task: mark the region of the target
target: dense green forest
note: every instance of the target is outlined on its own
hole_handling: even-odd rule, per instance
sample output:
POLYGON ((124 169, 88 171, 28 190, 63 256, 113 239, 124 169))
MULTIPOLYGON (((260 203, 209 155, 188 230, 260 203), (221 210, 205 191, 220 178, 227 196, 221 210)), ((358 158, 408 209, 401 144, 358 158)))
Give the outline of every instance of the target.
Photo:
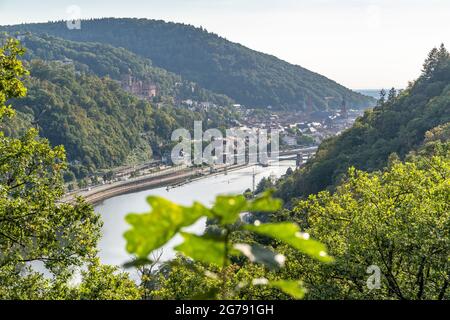
POLYGON ((325 77, 307 70, 299 66, 293 65, 269 55, 254 51, 201 29, 192 26, 144 19, 95 19, 82 21, 82 30, 69 30, 66 26, 66 22, 60 22, 37 24, 27 24, 0 28, 12 32, 31 32, 51 35, 76 41, 105 43, 117 47, 121 47, 141 56, 151 59, 155 65, 180 75, 187 80, 194 81, 206 89, 229 96, 237 102, 252 107, 265 107, 270 105, 276 108, 287 108, 300 110, 310 101, 317 110, 323 110, 327 104, 324 97, 336 97, 330 103, 330 108, 339 108, 341 100, 345 98, 350 107, 366 107, 373 103, 373 99, 352 91, 325 77))
POLYGON ((394 90, 383 92, 377 106, 372 110, 366 111, 363 117, 357 119, 353 127, 339 135, 323 142, 313 160, 308 162, 302 169, 280 182, 277 186, 277 195, 287 200, 300 196, 305 197, 328 188, 332 190, 343 178, 346 174, 348 169, 353 166, 360 170, 369 171, 379 170, 386 166, 390 155, 395 153, 400 159, 404 159, 409 152, 419 147, 423 142, 427 131, 450 121, 450 58, 445 48, 441 45, 441 49, 433 49, 424 65, 423 74, 405 90, 398 93, 394 90))
MULTIPOLYGON (((67 167, 65 152, 63 146, 51 147, 48 140, 40 138, 36 129, 28 128, 17 137, 8 137, 0 130, 0 299, 138 299, 141 295, 140 291, 125 273, 114 267, 100 265, 96 256, 96 247, 102 224, 99 216, 94 212, 93 208, 81 199, 77 199, 74 203, 63 203, 59 200, 64 194, 63 173, 67 167), (77 269, 82 268, 80 284, 74 287, 69 284, 77 269), (47 271, 46 275, 35 268, 40 265, 47 271)), ((0 49, 0 119, 4 122, 13 121, 16 112, 10 104, 11 99, 24 97, 28 91, 21 82, 28 72, 17 58, 25 53, 15 40, 6 42, 0 49)))
POLYGON ((169 96, 179 100, 190 99, 201 102, 208 101, 216 104, 220 106, 229 106, 234 102, 226 96, 216 94, 204 89, 195 83, 183 80, 182 77, 169 72, 163 69, 153 66, 151 61, 132 53, 126 49, 114 47, 109 45, 98 43, 75 42, 45 35, 40 36, 30 33, 21 36, 21 43, 27 50, 23 58, 29 61, 35 59, 73 63, 76 69, 81 72, 89 72, 101 77, 108 77, 115 80, 122 81, 126 76, 131 75, 136 81, 147 81, 156 85, 158 89, 158 96, 169 96))
POLYGON ((225 97, 213 94, 200 88, 193 94, 191 90, 185 90, 185 98, 198 99, 211 99, 216 102, 228 104, 215 109, 195 111, 175 106, 175 99, 179 99, 184 95, 182 87, 175 85, 181 78, 151 66, 148 61, 138 58, 125 50, 111 48, 105 45, 87 44, 77 44, 68 41, 35 37, 30 35, 26 41, 33 48, 26 51, 25 60, 31 75, 25 80, 28 91, 27 97, 13 102, 18 115, 12 120, 2 124, 5 134, 16 136, 30 126, 34 126, 40 130, 40 135, 48 139, 53 146, 64 145, 70 165, 66 179, 83 178, 101 169, 105 169, 125 164, 133 164, 149 160, 155 156, 160 157, 170 149, 170 138, 172 131, 178 128, 192 128, 195 120, 203 121, 205 127, 226 128, 238 117, 229 106, 231 100, 225 97), (143 79, 148 76, 160 86, 161 94, 155 103, 142 100, 124 91, 119 83, 110 77, 119 78, 121 69, 128 69, 143 79), (71 63, 65 64, 63 58, 72 59, 71 63), (71 46, 83 48, 76 51, 71 46))

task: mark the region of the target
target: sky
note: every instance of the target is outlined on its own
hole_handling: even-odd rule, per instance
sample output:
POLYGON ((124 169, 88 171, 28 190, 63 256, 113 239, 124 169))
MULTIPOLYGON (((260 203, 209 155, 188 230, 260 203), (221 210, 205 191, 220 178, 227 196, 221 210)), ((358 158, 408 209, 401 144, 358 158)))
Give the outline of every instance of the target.
POLYGON ((180 22, 200 26, 229 40, 272 55, 324 75, 350 88, 357 89, 388 88, 392 87, 403 88, 420 74, 422 64, 432 47, 445 43, 450 47, 450 1, 446 0, 228 0, 130 0, 124 1, 102 0, 0 0, 0 25, 67 19, 72 18, 69 7, 78 6, 81 18, 106 17, 135 17, 180 22))

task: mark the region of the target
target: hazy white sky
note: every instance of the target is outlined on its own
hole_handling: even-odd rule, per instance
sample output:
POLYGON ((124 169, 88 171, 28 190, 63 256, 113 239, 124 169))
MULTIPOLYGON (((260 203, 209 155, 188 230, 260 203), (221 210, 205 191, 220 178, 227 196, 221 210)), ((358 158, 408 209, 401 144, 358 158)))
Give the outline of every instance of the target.
POLYGON ((256 50, 271 54, 324 75, 348 87, 356 88, 405 87, 408 81, 417 77, 427 53, 432 47, 444 42, 450 47, 450 0, 270 0, 129 0, 123 1, 103 0, 0 0, 0 25, 28 22, 68 19, 67 7, 71 5, 79 5, 83 18, 98 17, 141 17, 187 23, 203 27, 232 41, 237 42, 256 50))

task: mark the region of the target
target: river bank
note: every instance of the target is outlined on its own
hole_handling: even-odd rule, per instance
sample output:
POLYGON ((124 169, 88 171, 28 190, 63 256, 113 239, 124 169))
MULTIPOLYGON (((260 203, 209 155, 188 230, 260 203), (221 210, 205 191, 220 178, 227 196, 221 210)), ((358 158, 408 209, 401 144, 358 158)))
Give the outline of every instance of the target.
MULTIPOLYGON (((119 181, 89 188, 67 194, 63 199, 64 202, 71 202, 75 197, 80 196, 84 198, 89 203, 95 205, 113 197, 122 195, 156 188, 182 184, 191 182, 203 178, 252 166, 248 163, 243 165, 223 166, 216 166, 212 172, 210 167, 202 168, 196 168, 184 166, 174 167, 156 172, 129 179, 123 181, 119 181)), ((296 157, 299 153, 305 155, 309 158, 317 149, 317 147, 308 147, 297 149, 280 151, 279 155, 281 161, 291 160, 290 156, 296 157)))
MULTIPOLYGON (((103 263, 120 266, 132 259, 125 249, 126 245, 123 233, 131 227, 125 222, 125 217, 129 212, 140 213, 148 212, 150 207, 146 200, 148 196, 159 196, 179 204, 189 206, 194 202, 198 201, 205 205, 210 206, 218 195, 225 194, 241 194, 248 188, 252 188, 253 180, 257 183, 263 178, 273 177, 278 178, 285 174, 288 168, 295 168, 295 161, 282 161, 276 165, 267 167, 255 166, 247 166, 231 171, 226 175, 222 172, 199 178, 177 187, 169 190, 165 187, 152 188, 144 191, 135 192, 113 197, 95 205, 94 210, 101 215, 104 224, 102 228, 102 237, 98 245, 100 259, 103 263)), ((173 247, 182 242, 182 237, 178 236, 163 248, 162 262, 172 259, 175 255, 173 247)), ((207 221, 202 220, 184 231, 202 235, 207 221)))
POLYGON ((88 189, 67 195, 62 201, 68 202, 72 201, 76 196, 81 196, 90 204, 96 205, 108 199, 118 196, 161 187, 175 187, 204 178, 227 172, 231 172, 246 167, 250 165, 236 165, 232 166, 226 166, 218 167, 213 171, 209 168, 194 168, 188 167, 174 168, 151 175, 147 175, 131 179, 124 181, 120 181, 88 189))

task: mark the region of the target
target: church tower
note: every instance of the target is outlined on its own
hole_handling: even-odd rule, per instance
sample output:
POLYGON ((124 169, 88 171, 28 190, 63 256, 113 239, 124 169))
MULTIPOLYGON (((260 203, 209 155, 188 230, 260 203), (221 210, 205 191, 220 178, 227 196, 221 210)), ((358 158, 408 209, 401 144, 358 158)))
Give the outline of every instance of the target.
POLYGON ((345 97, 343 97, 341 109, 341 116, 346 119, 348 119, 348 114, 347 105, 345 97))

